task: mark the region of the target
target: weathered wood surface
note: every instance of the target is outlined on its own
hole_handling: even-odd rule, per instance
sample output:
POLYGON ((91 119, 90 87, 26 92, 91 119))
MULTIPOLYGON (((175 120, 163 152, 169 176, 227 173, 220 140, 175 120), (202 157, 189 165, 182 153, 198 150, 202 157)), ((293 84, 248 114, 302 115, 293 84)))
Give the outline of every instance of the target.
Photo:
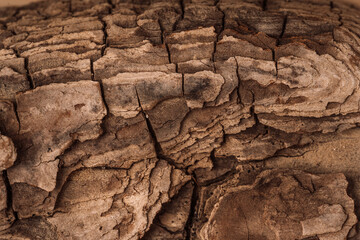
POLYGON ((18 8, 0 8, 0 147, 0 239, 255 239, 316 239, 327 240, 358 239, 357 217, 360 213, 360 142, 360 9, 339 1, 321 0, 288 1, 284 0, 169 0, 165 1, 87 0, 52 0, 18 8))

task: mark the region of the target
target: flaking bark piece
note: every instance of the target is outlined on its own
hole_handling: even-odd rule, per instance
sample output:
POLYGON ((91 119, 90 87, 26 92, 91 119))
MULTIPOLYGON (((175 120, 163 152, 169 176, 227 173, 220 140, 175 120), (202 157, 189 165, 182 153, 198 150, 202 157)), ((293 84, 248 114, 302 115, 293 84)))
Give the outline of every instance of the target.
POLYGON ((11 185, 16 182, 29 184, 50 191, 55 187, 58 164, 57 157, 76 140, 83 141, 96 138, 102 133, 100 126, 102 119, 106 114, 106 109, 102 99, 99 83, 90 81, 81 81, 72 83, 47 85, 27 92, 16 95, 18 109, 17 110, 21 127, 19 144, 22 152, 19 155, 19 162, 12 168, 8 172, 11 185))

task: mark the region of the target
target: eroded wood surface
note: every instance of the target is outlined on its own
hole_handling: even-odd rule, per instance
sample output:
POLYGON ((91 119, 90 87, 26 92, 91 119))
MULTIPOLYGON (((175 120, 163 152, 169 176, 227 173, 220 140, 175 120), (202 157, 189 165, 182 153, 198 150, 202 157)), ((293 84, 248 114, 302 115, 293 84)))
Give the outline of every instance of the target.
POLYGON ((0 239, 280 239, 357 239, 357 218, 360 214, 360 172, 357 168, 360 131, 360 9, 339 1, 231 0, 133 1, 111 0, 63 0, 41 2, 21 8, 0 9, 0 168, 0 239), (335 150, 336 146, 343 146, 344 150, 335 150))

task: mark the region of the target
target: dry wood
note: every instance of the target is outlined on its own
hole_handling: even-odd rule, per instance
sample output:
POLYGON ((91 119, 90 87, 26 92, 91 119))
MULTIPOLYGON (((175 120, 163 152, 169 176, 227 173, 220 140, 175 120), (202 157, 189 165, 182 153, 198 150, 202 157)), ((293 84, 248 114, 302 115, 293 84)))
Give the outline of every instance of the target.
POLYGON ((330 240, 357 239, 357 218, 360 214, 360 143, 360 9, 342 2, 326 0, 165 0, 50 0, 19 8, 0 8, 0 171, 0 239, 227 239, 330 240))

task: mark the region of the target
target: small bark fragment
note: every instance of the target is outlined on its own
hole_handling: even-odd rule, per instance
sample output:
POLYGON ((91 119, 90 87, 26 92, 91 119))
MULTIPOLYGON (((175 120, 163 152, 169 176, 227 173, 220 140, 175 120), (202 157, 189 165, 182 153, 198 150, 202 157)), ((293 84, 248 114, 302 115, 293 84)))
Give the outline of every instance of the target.
POLYGON ((11 167, 14 163, 17 157, 17 152, 15 147, 11 139, 10 138, 0 134, 0 171, 6 170, 7 169, 11 167))

